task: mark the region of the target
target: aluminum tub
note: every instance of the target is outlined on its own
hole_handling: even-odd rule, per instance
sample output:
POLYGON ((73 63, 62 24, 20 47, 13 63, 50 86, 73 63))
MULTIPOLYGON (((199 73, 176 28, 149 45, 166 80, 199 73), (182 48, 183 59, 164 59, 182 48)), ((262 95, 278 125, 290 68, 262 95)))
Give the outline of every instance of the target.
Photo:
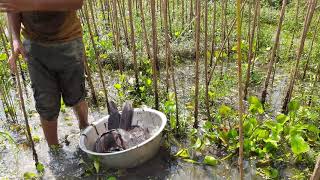
POLYGON ((161 143, 162 137, 162 133, 166 125, 167 121, 166 116, 162 113, 158 111, 152 109, 146 108, 142 108, 138 109, 134 109, 132 125, 138 125, 144 128, 148 128, 151 133, 151 137, 145 141, 138 145, 122 151, 110 153, 98 153, 93 151, 94 146, 96 141, 100 134, 106 131, 108 123, 107 123, 109 116, 107 116, 97 121, 93 122, 91 126, 87 127, 81 134, 80 138, 79 143, 80 148, 90 156, 94 156, 99 157, 101 163, 109 168, 132 168, 137 166, 145 162, 153 157, 159 150, 161 143))

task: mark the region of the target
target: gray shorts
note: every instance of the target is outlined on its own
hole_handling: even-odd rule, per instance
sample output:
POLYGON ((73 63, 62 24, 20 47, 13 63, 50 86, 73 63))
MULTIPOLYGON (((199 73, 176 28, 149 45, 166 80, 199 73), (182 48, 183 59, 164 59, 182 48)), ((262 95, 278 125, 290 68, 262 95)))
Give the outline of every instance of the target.
POLYGON ((67 42, 51 44, 44 44, 27 40, 23 43, 27 53, 28 67, 36 104, 36 108, 41 117, 47 120, 51 120, 58 117, 60 111, 61 97, 62 95, 63 100, 67 106, 73 106, 85 99, 85 82, 83 56, 84 58, 84 49, 82 39, 78 39, 67 42))

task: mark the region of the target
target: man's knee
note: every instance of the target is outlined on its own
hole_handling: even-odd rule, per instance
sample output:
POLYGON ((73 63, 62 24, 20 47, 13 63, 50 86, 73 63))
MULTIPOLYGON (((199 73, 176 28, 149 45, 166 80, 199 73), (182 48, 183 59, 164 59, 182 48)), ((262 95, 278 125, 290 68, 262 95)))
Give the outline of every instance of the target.
POLYGON ((38 97, 34 98, 36 99, 36 107, 37 111, 42 119, 48 121, 52 121, 56 120, 59 115, 60 109, 60 101, 58 97, 55 97, 49 94, 45 95, 42 95, 38 97))

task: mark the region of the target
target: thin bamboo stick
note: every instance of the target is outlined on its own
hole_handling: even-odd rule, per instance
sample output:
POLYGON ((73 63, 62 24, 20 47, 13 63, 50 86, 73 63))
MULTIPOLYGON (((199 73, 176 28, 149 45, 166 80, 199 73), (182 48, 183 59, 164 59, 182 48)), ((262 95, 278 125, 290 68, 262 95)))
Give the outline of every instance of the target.
POLYGON ((152 67, 153 73, 153 81, 155 100, 155 109, 159 109, 158 84, 158 76, 157 78, 158 72, 157 68, 158 62, 158 57, 157 36, 157 26, 156 17, 155 4, 155 0, 151 0, 151 8, 152 24, 152 28, 153 46, 153 56, 152 61, 153 69, 152 67))
POLYGON ((196 54, 195 77, 195 87, 194 112, 194 123, 193 127, 196 128, 198 128, 199 121, 198 119, 198 115, 199 97, 199 69, 200 51, 200 32, 201 26, 200 28, 201 14, 201 5, 200 0, 196 0, 196 16, 195 35, 195 42, 196 50, 196 54))
POLYGON ((238 90, 239 98, 238 96, 239 104, 239 141, 240 145, 239 150, 239 163, 240 179, 243 180, 244 178, 243 157, 244 159, 243 148, 244 144, 243 129, 243 99, 242 76, 242 62, 241 43, 242 45, 241 38, 241 0, 237 0, 236 3, 237 31, 237 54, 238 74, 238 90))

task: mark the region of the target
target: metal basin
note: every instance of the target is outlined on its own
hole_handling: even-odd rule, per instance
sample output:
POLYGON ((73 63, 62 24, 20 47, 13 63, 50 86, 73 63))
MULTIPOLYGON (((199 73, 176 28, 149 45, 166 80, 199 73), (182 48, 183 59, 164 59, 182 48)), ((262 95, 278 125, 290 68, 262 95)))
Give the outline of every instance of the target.
POLYGON ((110 153, 98 153, 93 151, 94 146, 96 141, 100 134, 106 131, 108 123, 107 123, 109 115, 93 123, 81 133, 79 145, 81 149, 85 152, 90 156, 96 156, 100 158, 100 162, 110 168, 132 168, 141 164, 152 158, 158 151, 161 144, 162 135, 162 131, 163 131, 167 122, 166 116, 162 113, 153 109, 145 108, 135 109, 134 110, 132 125, 138 125, 144 128, 148 128, 151 134, 151 137, 142 143, 138 145, 122 151, 110 153))

